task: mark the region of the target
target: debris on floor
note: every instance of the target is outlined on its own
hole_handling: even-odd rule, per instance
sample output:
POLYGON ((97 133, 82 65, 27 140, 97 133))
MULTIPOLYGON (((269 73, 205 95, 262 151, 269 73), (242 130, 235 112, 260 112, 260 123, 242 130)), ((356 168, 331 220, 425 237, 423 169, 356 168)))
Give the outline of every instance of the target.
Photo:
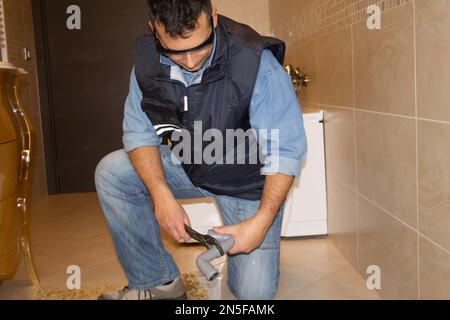
MULTIPOLYGON (((83 288, 79 290, 74 290, 50 288, 41 287, 38 292, 37 297, 38 300, 97 300, 98 296, 105 292, 112 292, 120 290, 124 287, 122 286, 112 287, 106 287, 87 288, 83 288)), ((188 273, 190 274, 183 274, 182 279, 186 287, 187 295, 189 300, 208 300, 208 293, 196 274, 188 273)))

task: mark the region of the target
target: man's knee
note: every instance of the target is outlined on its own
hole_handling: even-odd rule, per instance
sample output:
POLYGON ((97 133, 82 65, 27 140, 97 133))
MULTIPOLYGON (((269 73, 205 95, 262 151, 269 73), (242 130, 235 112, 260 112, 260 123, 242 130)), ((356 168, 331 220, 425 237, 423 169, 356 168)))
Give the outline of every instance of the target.
MULTIPOLYGON (((235 268, 230 276, 229 273, 228 285, 233 294, 240 300, 270 300, 274 298, 278 289, 279 283, 279 268, 262 268, 257 266, 263 266, 264 262, 252 264, 251 269, 247 266, 241 265, 241 268, 235 268)), ((266 265, 267 267, 267 260, 266 265)))
POLYGON ((127 167, 127 162, 129 162, 128 156, 124 150, 118 150, 107 155, 99 162, 96 168, 95 173, 95 183, 97 190, 101 189, 104 182, 115 178, 120 176, 121 172, 127 167))
POLYGON ((240 300, 270 300, 274 298, 278 289, 280 276, 279 249, 275 243, 273 248, 266 245, 266 249, 260 249, 256 250, 249 255, 240 255, 229 257, 228 262, 228 285, 233 294, 240 300))

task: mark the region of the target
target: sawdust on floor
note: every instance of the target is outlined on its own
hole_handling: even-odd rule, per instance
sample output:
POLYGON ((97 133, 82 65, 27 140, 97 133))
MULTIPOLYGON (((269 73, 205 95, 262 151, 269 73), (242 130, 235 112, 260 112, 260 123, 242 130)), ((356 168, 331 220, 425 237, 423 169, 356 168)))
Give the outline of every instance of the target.
MULTIPOLYGON (((114 287, 108 286, 103 287, 89 288, 83 288, 79 290, 66 290, 51 288, 47 288, 41 287, 38 292, 37 299, 40 300, 96 300, 103 292, 112 292, 120 290, 124 287, 122 286, 118 286, 114 287)), ((208 292, 201 284, 197 275, 193 274, 183 274, 182 279, 185 285, 187 294, 189 300, 208 300, 208 292)))

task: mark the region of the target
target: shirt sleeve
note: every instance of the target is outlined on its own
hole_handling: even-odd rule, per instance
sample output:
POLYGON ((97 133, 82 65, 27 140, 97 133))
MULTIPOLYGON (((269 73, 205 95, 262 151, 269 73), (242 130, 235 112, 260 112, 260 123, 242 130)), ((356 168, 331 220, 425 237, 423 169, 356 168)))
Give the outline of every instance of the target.
POLYGON ((150 120, 145 113, 141 110, 142 93, 137 82, 134 67, 131 74, 129 93, 125 103, 125 107, 123 123, 123 142, 125 151, 130 152, 138 148, 146 146, 161 146, 161 139, 157 134, 150 120))
POLYGON ((257 137, 262 150, 261 153, 265 158, 265 165, 262 170, 262 174, 265 175, 280 173, 290 176, 300 177, 302 163, 306 157, 308 148, 306 135, 304 127, 302 111, 293 87, 291 79, 270 51, 266 50, 262 55, 260 68, 250 107, 250 119, 251 125, 257 137))

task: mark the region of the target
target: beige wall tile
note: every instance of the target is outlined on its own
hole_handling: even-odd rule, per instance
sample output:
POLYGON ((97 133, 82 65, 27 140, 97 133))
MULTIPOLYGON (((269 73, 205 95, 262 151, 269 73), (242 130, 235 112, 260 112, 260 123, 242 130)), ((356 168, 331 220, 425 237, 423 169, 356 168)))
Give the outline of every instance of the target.
POLYGON ((356 133, 357 175, 358 191, 368 198, 413 227, 417 227, 417 194, 416 145, 415 120, 411 119, 358 111, 356 118, 356 133))
POLYGON ((446 252, 423 237, 420 237, 419 262, 420 278, 420 299, 446 300, 450 300, 450 254, 446 252))
POLYGON ((419 227, 420 233, 438 243, 450 251, 450 124, 445 124, 426 121, 419 121, 418 129, 419 147, 419 227))
POLYGON ((296 0, 284 0, 281 2, 278 0, 269 0, 270 30, 275 33, 275 35, 285 41, 289 42, 289 31, 293 30, 292 20, 293 8, 293 4, 296 0))
POLYGON ((325 107, 325 138, 326 160, 326 165, 327 175, 331 176, 345 184, 350 188, 356 190, 356 180, 355 145, 355 111, 352 109, 347 109, 331 107, 325 107))
POLYGON ((213 5, 216 6, 220 14, 227 16, 242 23, 248 24, 260 33, 267 36, 270 32, 269 2, 269 0, 213 0, 213 5))
MULTIPOLYGON (((314 6, 317 1, 305 0, 292 0, 292 11, 289 13, 291 18, 291 23, 293 27, 292 30, 292 37, 294 42, 298 42, 301 38, 301 34, 305 32, 302 29, 302 23, 305 22, 303 14, 308 13, 310 18, 310 19, 314 19, 314 6)), ((283 1, 278 3, 285 3, 283 1)))
POLYGON ((413 5, 409 4, 382 14, 382 30, 369 30, 365 21, 353 26, 354 38, 355 90, 355 104, 357 108, 411 116, 415 116, 414 48, 413 5))
POLYGON ((286 49, 285 64, 294 64, 296 56, 295 45, 296 45, 294 40, 293 35, 295 31, 293 12, 293 7, 296 0, 285 0, 281 1, 269 0, 270 33, 270 35, 280 39, 286 43, 286 49))
POLYGON ((308 41, 295 44, 291 47, 293 52, 292 56, 290 61, 287 60, 287 62, 292 64, 296 67, 300 67, 299 68, 301 72, 311 77, 311 81, 308 87, 303 87, 301 92, 300 99, 301 103, 317 103, 318 101, 317 59, 316 52, 316 45, 315 41, 308 41))
POLYGON ((270 29, 271 35, 282 40, 286 43, 286 63, 293 63, 295 56, 295 51, 294 46, 296 42, 294 37, 296 30, 294 22, 294 14, 293 10, 294 4, 297 0, 285 0, 281 1, 277 0, 269 0, 270 29))
POLYGON ((358 202, 359 224, 359 268, 362 275, 365 275, 368 267, 375 264, 381 268, 381 289, 380 294, 383 299, 418 299, 418 293, 417 233, 392 217, 379 209, 360 196, 358 202))
POLYGON ((352 51, 351 34, 350 27, 345 29, 329 34, 317 40, 318 70, 319 94, 319 101, 323 104, 337 106, 350 107, 354 107, 353 98, 352 51))
MULTIPOLYGON (((327 10, 315 28, 315 33, 308 34, 298 28, 305 27, 298 19, 313 16, 313 4, 326 3, 311 0, 283 1, 270 0, 271 28, 287 41, 289 47, 288 62, 302 66, 313 75, 312 86, 302 93, 303 105, 330 106, 325 108, 325 127, 327 163, 330 238, 351 261, 356 259, 351 253, 356 245, 351 211, 356 201, 359 215, 359 253, 363 275, 368 264, 381 264, 383 271, 383 298, 418 298, 417 232, 413 229, 420 227, 420 232, 450 251, 450 215, 450 155, 448 143, 450 139, 450 125, 439 123, 419 121, 419 155, 416 151, 416 128, 414 119, 357 111, 356 124, 352 120, 353 111, 338 106, 416 117, 415 98, 417 92, 417 117, 450 122, 450 92, 447 87, 450 82, 450 66, 447 62, 450 51, 450 2, 446 0, 422 0, 385 3, 386 8, 396 8, 382 12, 382 30, 368 31, 365 20, 349 28, 330 33, 337 28, 330 19, 336 10, 327 10), (414 30, 417 36, 417 91, 415 93, 414 30), (372 201, 412 227, 408 227, 369 202, 372 201), (353 131, 356 125, 357 163, 354 163, 353 131), (417 183, 419 183, 419 227, 417 223, 417 183), (362 195, 358 203, 352 190, 355 186, 362 195), (316 48, 301 39, 315 38, 316 48), (354 67, 355 102, 353 100, 353 71, 354 67), (416 31, 414 27, 414 4, 416 8, 416 31), (318 69, 311 68, 314 64, 314 49, 318 69), (314 84, 317 84, 317 101, 315 91, 314 84), (318 39, 316 34, 326 34, 318 39), (419 156, 419 168, 415 165, 419 156)), ((448 297, 449 287, 441 280, 448 278, 449 253, 425 240, 421 240, 421 294, 423 298, 448 297)))
POLYGON ((449 88, 450 78, 450 66, 449 62, 450 50, 450 1, 446 0, 416 0, 416 13, 417 61, 418 110, 419 117, 438 120, 450 121, 450 92, 449 88))
POLYGON ((341 252, 353 265, 357 266, 357 232, 358 228, 357 223, 357 201, 357 196, 356 191, 349 188, 340 182, 328 176, 327 183, 328 205, 328 223, 329 237, 341 252))
POLYGON ((286 44, 285 65, 286 64, 292 64, 292 60, 293 62, 295 58, 295 54, 294 47, 292 45, 288 45, 286 44))

